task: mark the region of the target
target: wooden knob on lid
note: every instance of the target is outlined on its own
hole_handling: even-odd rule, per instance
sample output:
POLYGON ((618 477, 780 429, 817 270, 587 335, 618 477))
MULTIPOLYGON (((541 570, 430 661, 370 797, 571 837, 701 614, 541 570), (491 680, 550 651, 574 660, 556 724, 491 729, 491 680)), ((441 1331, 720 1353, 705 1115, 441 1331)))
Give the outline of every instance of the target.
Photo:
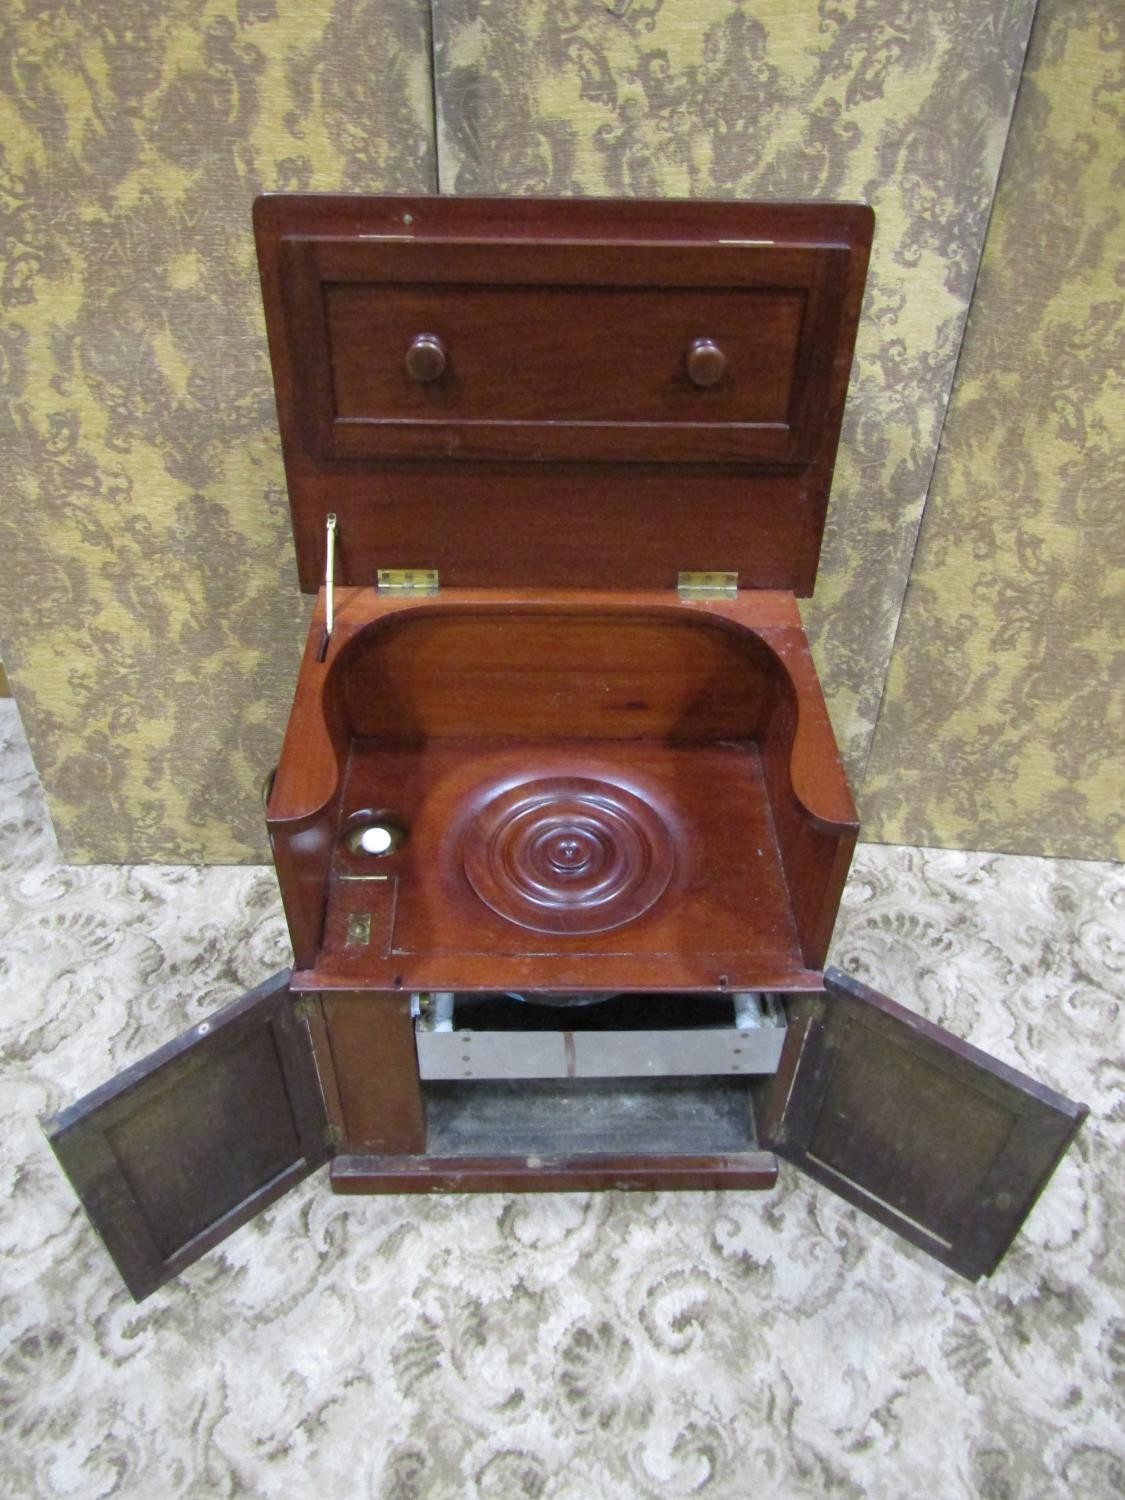
POLYGON ((691 345, 687 354, 687 368, 689 377, 697 387, 706 388, 716 385, 726 374, 726 357, 722 350, 711 338, 697 338, 691 345))
POLYGON ((419 382, 430 382, 436 380, 444 373, 447 363, 446 349, 441 338, 434 334, 423 333, 415 336, 407 349, 404 362, 406 371, 410 378, 419 382))

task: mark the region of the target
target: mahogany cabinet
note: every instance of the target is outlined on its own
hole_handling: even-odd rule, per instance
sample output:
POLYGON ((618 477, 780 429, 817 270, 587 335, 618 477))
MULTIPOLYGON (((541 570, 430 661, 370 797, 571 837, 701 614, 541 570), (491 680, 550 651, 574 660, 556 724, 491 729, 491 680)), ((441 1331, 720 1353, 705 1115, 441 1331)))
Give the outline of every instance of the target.
POLYGON ((324 1161, 337 1192, 492 1191, 611 1188, 769 1188, 781 1156, 969 1278, 994 1269, 1086 1112, 824 964, 859 825, 795 602, 814 582, 872 234, 871 210, 858 205, 379 198, 276 195, 256 203, 255 224, 301 588, 318 595, 279 764, 268 788, 267 818, 295 965, 45 1124, 50 1140, 135 1297, 143 1297, 324 1161))

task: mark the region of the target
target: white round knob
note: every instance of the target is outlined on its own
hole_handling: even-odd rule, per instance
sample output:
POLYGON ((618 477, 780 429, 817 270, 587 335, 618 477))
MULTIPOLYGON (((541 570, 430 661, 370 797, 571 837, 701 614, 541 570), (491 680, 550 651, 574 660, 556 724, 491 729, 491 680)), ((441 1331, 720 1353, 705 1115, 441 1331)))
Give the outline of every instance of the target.
POLYGON ((358 843, 361 850, 366 853, 374 855, 384 855, 390 851, 394 843, 394 837, 391 830, 383 826, 375 825, 365 829, 360 836, 358 843))

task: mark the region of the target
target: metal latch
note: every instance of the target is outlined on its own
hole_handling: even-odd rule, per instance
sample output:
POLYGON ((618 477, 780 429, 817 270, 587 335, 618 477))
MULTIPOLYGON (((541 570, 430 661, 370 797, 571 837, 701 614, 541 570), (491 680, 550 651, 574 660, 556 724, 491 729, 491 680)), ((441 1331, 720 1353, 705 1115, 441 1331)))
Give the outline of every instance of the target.
POLYGON ((737 598, 739 573, 722 571, 681 571, 678 576, 678 592, 681 598, 688 599, 717 598, 737 598))
POLYGON ((377 590, 380 595, 395 596, 427 596, 439 593, 439 575, 436 569, 379 569, 377 576, 377 590))

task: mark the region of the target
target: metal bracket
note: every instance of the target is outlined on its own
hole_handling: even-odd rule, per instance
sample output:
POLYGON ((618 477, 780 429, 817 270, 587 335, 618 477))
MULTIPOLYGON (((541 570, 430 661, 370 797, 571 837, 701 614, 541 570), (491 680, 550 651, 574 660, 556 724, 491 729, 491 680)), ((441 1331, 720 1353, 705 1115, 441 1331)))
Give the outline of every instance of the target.
POLYGON ((347 916, 346 937, 346 945, 350 947, 359 946, 367 946, 371 940, 371 931, 372 919, 370 913, 352 913, 347 916))
POLYGON ((379 569, 377 576, 377 587, 379 595, 392 596, 430 596, 438 593, 440 585, 438 571, 434 569, 379 569))
POLYGON ((738 590, 738 573, 722 571, 681 571, 678 575, 677 590, 682 599, 722 598, 736 598, 738 590))

